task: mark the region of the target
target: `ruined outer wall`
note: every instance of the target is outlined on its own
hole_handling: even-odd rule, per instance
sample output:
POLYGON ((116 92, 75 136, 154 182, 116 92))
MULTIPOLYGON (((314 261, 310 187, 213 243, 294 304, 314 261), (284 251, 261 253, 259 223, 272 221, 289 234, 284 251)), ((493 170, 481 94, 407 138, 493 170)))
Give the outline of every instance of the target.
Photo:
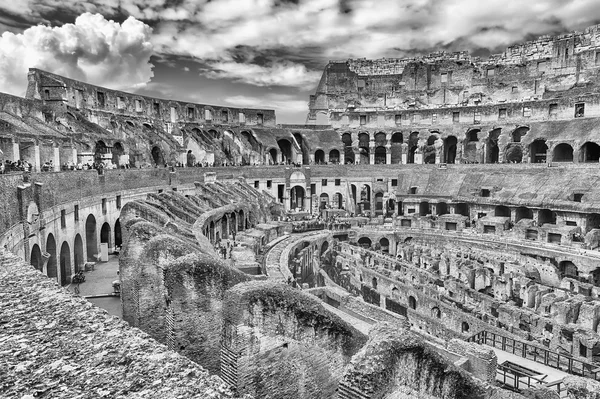
POLYGON ((218 398, 229 398, 233 396, 223 381, 184 357, 172 352, 137 329, 95 307, 82 298, 74 296, 5 250, 0 249, 0 295, 3 299, 0 309, 2 324, 0 388, 3 397, 12 398, 32 397, 42 395, 55 398, 68 398, 94 396, 101 397, 159 398, 164 399, 185 397, 218 398))
POLYGON ((237 393, 248 393, 257 397, 323 399, 333 397, 344 369, 350 358, 364 343, 366 338, 355 329, 324 309, 317 298, 288 286, 267 282, 262 283, 254 282, 239 284, 229 291, 224 306, 223 353, 228 359, 228 370, 223 370, 223 378, 228 379, 224 374, 229 374, 236 383, 237 393))

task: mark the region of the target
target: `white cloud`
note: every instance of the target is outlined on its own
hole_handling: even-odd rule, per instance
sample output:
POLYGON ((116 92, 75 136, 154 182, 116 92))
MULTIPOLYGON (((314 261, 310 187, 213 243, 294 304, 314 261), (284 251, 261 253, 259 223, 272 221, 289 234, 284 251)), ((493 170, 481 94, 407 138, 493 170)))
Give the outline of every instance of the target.
POLYGON ((91 83, 124 90, 137 88, 149 81, 153 75, 152 65, 148 63, 153 50, 151 39, 151 27, 131 17, 121 24, 106 20, 102 15, 85 13, 76 19, 75 23, 52 28, 47 26, 40 25, 29 28, 21 34, 6 32, 0 37, 0 84, 1 90, 12 94, 23 95, 27 84, 27 69, 34 67, 91 83))
POLYGON ((232 62, 216 62, 210 64, 211 70, 205 72, 204 75, 213 79, 220 79, 225 78, 244 83, 260 86, 285 86, 302 88, 307 86, 312 87, 319 79, 322 73, 315 71, 308 71, 304 65, 287 62, 276 63, 266 66, 262 66, 254 64, 247 64, 232 62))

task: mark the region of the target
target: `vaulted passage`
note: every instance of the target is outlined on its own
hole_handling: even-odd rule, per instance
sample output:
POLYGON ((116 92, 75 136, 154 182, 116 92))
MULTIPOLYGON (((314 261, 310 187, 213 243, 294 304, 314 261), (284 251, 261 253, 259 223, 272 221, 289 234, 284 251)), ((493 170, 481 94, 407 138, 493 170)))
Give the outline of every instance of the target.
POLYGON ((47 276, 51 278, 56 278, 58 273, 57 270, 57 253, 56 242, 53 234, 49 234, 46 241, 46 251, 49 255, 47 266, 47 276))
POLYGON ((569 144, 563 143, 558 145, 554 148, 553 155, 553 162, 573 162, 573 148, 569 144))
POLYGON ((60 269, 61 273, 60 280, 60 284, 64 286, 64 285, 68 284, 71 280, 71 260, 70 249, 68 244, 65 240, 61 247, 60 254, 60 269))
POLYGON ((85 231, 86 229, 86 243, 87 257, 87 261, 96 261, 96 256, 98 252, 97 234, 96 225, 96 220, 94 216, 90 214, 86 220, 85 231))

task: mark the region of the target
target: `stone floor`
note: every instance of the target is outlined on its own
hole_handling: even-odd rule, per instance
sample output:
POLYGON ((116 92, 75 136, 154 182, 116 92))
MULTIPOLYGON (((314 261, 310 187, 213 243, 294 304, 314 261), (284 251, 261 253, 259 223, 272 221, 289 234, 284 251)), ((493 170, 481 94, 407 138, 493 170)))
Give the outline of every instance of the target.
MULTIPOLYGON (((100 262, 96 263, 94 270, 90 271, 84 273, 86 278, 85 282, 79 285, 80 293, 79 295, 85 297, 88 301, 105 310, 110 314, 121 318, 122 314, 120 298, 117 296, 112 296, 113 291, 112 282, 118 279, 117 272, 119 267, 117 255, 109 255, 109 262, 100 262)), ((74 292, 74 285, 72 284, 67 287, 70 291, 74 292)))

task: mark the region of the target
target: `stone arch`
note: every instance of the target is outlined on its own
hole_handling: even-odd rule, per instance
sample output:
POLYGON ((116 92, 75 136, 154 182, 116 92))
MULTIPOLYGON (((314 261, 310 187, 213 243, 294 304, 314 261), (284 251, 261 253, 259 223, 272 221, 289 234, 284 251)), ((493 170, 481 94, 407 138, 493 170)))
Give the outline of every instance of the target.
POLYGON ((401 132, 394 132, 391 137, 391 164, 400 164, 402 161, 402 152, 403 136, 401 132))
POLYGON ((103 162, 103 157, 105 157, 109 152, 109 150, 105 142, 101 140, 100 140, 95 143, 94 158, 94 162, 99 163, 103 162))
POLYGON ((418 148, 419 134, 419 132, 414 131, 416 132, 412 132, 409 136, 408 142, 408 146, 407 163, 411 163, 411 164, 415 163, 415 154, 418 148))
POLYGON ((513 131, 511 135, 512 137, 512 142, 519 143, 521 142, 522 137, 528 133, 529 131, 529 127, 523 126, 517 128, 513 131))
POLYGON ((546 143, 546 140, 542 139, 536 139, 531 143, 529 148, 530 156, 530 163, 547 163, 547 155, 548 147, 546 143))
POLYGON ((74 267, 76 274, 79 270, 83 270, 83 266, 85 262, 83 245, 83 241, 81 235, 77 233, 74 240, 74 267))
POLYGON ((276 148, 272 148, 268 151, 269 157, 269 161, 273 164, 277 164, 278 162, 278 152, 276 148))
POLYGON ((421 216, 425 216, 431 213, 430 207, 430 203, 427 201, 421 201, 419 205, 419 215, 421 216))
POLYGON ((335 149, 332 149, 329 153, 329 162, 332 164, 339 164, 340 162, 340 154, 339 150, 335 149))
POLYGON ((470 329, 470 326, 468 322, 464 321, 463 321, 461 325, 461 332, 464 333, 468 333, 470 329))
POLYGON ((336 192, 333 197, 333 203, 337 209, 342 209, 344 204, 343 196, 341 193, 337 192, 336 192))
POLYGON ((329 243, 328 241, 324 241, 321 246, 320 251, 320 255, 322 255, 327 251, 329 247, 329 243))
POLYGON ((122 232, 121 228, 120 219, 117 219, 114 226, 114 246, 120 248, 122 245, 122 232))
POLYGON ((299 185, 295 185, 290 191, 290 209, 294 209, 298 208, 301 209, 305 209, 305 204, 304 200, 306 195, 305 189, 299 185))
POLYGON ((226 239, 229 237, 228 224, 227 216, 225 215, 223 215, 220 221, 221 223, 221 237, 222 239, 226 239))
POLYGON ((540 209, 538 212, 538 226, 542 226, 545 224, 556 224, 556 213, 548 209, 540 209))
POLYGON ((411 295, 411 296, 408 297, 408 303, 410 308, 414 310, 418 309, 417 308, 417 301, 415 297, 411 295))
POLYGON ((566 143, 561 143, 556 146, 553 150, 553 162, 573 162, 573 150, 572 146, 566 143))
POLYGON ((287 139, 278 139, 277 143, 281 152, 282 160, 282 162, 286 164, 288 163, 295 162, 295 161, 292 156, 292 143, 287 139))
POLYGON ((86 239, 87 261, 95 261, 96 259, 95 255, 98 253, 97 232, 97 228, 95 216, 91 214, 87 217, 85 227, 86 235, 86 239))
POLYGON ((258 152, 260 146, 257 140, 252 133, 246 130, 242 130, 240 134, 241 134, 242 138, 246 140, 252 151, 258 152))
POLYGON ((377 192, 375 195, 374 201, 375 203, 375 212, 378 214, 382 214, 383 212, 383 192, 377 192))
POLYGON ((457 137, 452 135, 447 137, 444 141, 444 162, 449 164, 453 164, 456 162, 457 148, 457 137))
POLYGON ((448 206, 446 202, 438 202, 436 206, 437 215, 443 215, 448 214, 448 206))
POLYGON ((292 134, 301 151, 302 155, 302 164, 309 164, 310 159, 308 151, 305 144, 304 143, 304 139, 302 135, 297 132, 292 134))
POLYGON ((382 237, 379 241, 380 246, 383 253, 389 253, 389 245, 390 247, 389 239, 385 237, 382 237))
POLYGON ((352 138, 350 133, 346 133, 342 134, 342 142, 344 146, 344 163, 349 164, 353 164, 355 161, 355 157, 352 144, 352 138))
POLYGON ((371 247, 372 243, 371 239, 368 237, 364 237, 364 236, 360 238, 359 238, 357 242, 358 242, 359 246, 364 247, 362 248, 368 249, 371 247))
POLYGON ((521 163, 523 160, 523 149, 520 143, 509 143, 506 147, 504 153, 505 158, 506 162, 511 163, 521 163))
POLYGON ((69 283, 71 278, 71 259, 70 248, 67 242, 68 241, 64 241, 61 247, 60 252, 60 281, 61 287, 69 283))
POLYGON ((500 152, 498 143, 500 134, 502 132, 500 128, 492 129, 488 134, 486 150, 486 158, 485 163, 497 163, 500 161, 499 154, 500 152))
POLYGON ((47 235, 46 244, 46 252, 50 255, 47 264, 47 276, 51 278, 57 278, 58 271, 57 270, 57 251, 56 242, 53 234, 51 233, 47 235))
POLYGON ((434 318, 440 319, 441 317, 441 312, 439 308, 437 307, 433 307, 431 310, 431 316, 434 318))
POLYGON ((108 247, 111 247, 111 229, 109 224, 105 222, 102 226, 101 228, 100 235, 100 242, 108 244, 108 247))
POLYGON ((319 209, 326 209, 329 203, 329 195, 326 193, 322 193, 319 198, 319 209))
POLYGON ((125 149, 123 145, 119 142, 115 142, 112 149, 112 163, 118 167, 122 165, 121 159, 122 161, 122 156, 125 155, 125 149))
POLYGON ((151 150, 151 154, 153 162, 155 165, 160 167, 165 165, 165 161, 163 152, 161 148, 159 146, 155 145, 156 146, 153 146, 151 150))
POLYGON ((370 137, 368 133, 363 132, 358 134, 358 144, 360 156, 360 164, 370 164, 370 137))
POLYGON ((529 208, 521 206, 516 209, 515 216, 515 223, 521 220, 522 219, 533 219, 533 211, 529 208))
POLYGON ((579 162, 587 162, 600 163, 600 146, 596 143, 587 141, 583 144, 580 149, 579 154, 579 162))
POLYGON ((501 205, 499 205, 495 207, 494 212, 494 216, 499 217, 510 217, 510 208, 506 207, 508 206, 501 205))
POLYGON ((325 162, 325 154, 323 150, 321 149, 319 149, 315 151, 314 160, 315 158, 315 164, 324 164, 325 162))
POLYGON ((579 272, 577 267, 572 261, 568 260, 564 260, 559 263, 559 267, 558 267, 561 279, 566 277, 571 278, 575 278, 575 279, 579 276, 579 272))
POLYGON ((30 259, 30 263, 36 270, 43 271, 43 266, 44 260, 42 256, 41 250, 38 244, 34 244, 31 251, 30 259))
POLYGON ((466 132, 464 143, 463 157, 466 163, 478 163, 479 161, 478 146, 480 129, 471 129, 466 132))
POLYGON ((383 146, 379 146, 375 148, 375 164, 386 164, 386 148, 383 146))

